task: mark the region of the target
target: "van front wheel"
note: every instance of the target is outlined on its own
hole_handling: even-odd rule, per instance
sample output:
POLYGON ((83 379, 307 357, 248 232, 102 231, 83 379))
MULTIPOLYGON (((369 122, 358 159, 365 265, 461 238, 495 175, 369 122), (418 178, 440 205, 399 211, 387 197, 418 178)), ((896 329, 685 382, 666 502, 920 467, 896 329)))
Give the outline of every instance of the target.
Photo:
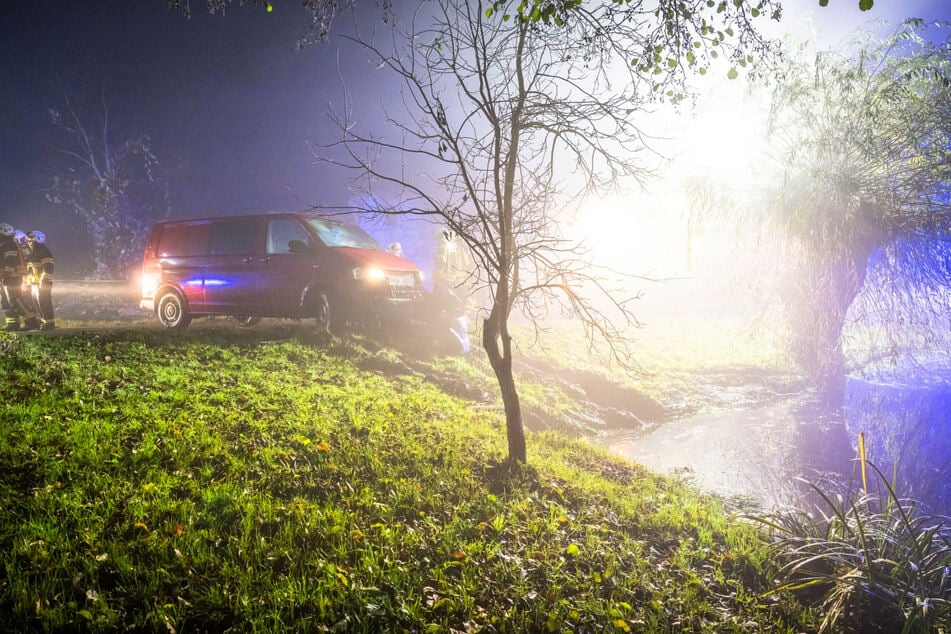
POLYGON ((331 303, 327 291, 316 292, 313 302, 313 314, 318 332, 330 334, 331 330, 331 303))
POLYGON ((191 320, 191 316, 188 312, 183 299, 177 292, 172 291, 163 295, 159 300, 156 311, 160 322, 166 329, 181 329, 187 327, 191 320))

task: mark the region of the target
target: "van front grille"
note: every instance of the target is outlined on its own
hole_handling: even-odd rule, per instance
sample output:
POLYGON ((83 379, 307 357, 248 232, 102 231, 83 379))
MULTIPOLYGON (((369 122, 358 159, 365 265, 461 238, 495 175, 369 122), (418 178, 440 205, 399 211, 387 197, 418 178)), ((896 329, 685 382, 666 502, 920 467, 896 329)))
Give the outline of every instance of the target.
POLYGON ((387 275, 390 287, 393 288, 403 289, 408 288, 416 288, 416 275, 412 272, 388 272, 387 275))
POLYGON ((421 292, 421 287, 418 282, 418 278, 414 272, 390 271, 387 274, 391 296, 395 298, 415 298, 419 296, 421 292))

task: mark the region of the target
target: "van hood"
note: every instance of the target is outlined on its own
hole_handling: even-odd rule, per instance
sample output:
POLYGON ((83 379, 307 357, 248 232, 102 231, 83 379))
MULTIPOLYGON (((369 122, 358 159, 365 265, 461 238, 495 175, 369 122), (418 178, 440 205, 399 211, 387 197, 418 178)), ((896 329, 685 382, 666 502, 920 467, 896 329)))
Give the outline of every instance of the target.
POLYGON ((364 249, 353 247, 332 247, 335 253, 351 261, 354 265, 367 267, 372 266, 388 270, 418 272, 418 267, 410 261, 382 250, 364 249))

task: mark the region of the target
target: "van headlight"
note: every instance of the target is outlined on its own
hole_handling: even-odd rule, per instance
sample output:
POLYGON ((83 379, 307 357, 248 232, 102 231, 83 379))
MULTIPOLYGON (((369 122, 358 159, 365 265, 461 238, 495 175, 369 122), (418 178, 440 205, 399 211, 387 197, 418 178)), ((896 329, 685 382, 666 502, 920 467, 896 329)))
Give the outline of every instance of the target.
POLYGON ((355 279, 364 281, 370 283, 379 283, 387 281, 387 276, 384 270, 376 267, 358 267, 353 270, 353 274, 355 279))

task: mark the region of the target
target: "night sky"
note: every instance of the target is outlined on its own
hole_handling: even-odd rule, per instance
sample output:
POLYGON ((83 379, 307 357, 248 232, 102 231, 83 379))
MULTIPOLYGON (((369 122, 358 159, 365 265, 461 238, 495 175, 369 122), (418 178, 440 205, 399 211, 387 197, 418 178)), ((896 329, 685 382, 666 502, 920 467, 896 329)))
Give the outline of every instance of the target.
MULTIPOLYGON (((328 104, 342 105, 342 76, 357 99, 359 119, 372 124, 386 78, 339 38, 298 51, 295 43, 304 34, 310 17, 297 0, 272 0, 274 10, 268 14, 262 7, 234 6, 224 16, 207 14, 203 0, 192 0, 192 18, 167 8, 165 0, 27 0, 4 2, 0 34, 0 220, 23 230, 43 229, 59 261, 59 278, 75 277, 90 242, 69 208, 48 202, 41 192, 62 162, 63 137, 50 121, 48 108, 63 106, 63 92, 96 100, 104 87, 112 123, 113 142, 148 134, 159 159, 172 173, 172 217, 191 217, 253 211, 299 209, 312 204, 342 204, 350 197, 346 175, 317 163, 306 143, 327 143, 337 136, 328 119, 328 104)), ((856 0, 831 0, 831 7, 815 12, 822 21, 843 31, 871 18, 895 18, 886 12, 896 9, 930 19, 951 18, 951 0, 877 0, 874 14, 859 14, 856 0)), ((366 0, 361 21, 379 22, 379 10, 373 0, 366 0)), ((796 6, 814 6, 813 1, 786 2, 788 17, 796 6)), ((344 16, 335 27, 346 31, 353 17, 344 16)))
MULTIPOLYGON (((329 142, 335 137, 327 115, 329 102, 341 102, 342 89, 338 69, 338 41, 297 50, 296 43, 305 33, 309 17, 296 1, 275 2, 272 13, 256 6, 234 7, 224 16, 207 14, 202 0, 194 1, 191 19, 166 8, 164 0, 33 0, 4 5, 0 60, 0 220, 26 230, 44 230, 61 263, 64 278, 87 246, 82 225, 66 207, 48 202, 42 192, 62 158, 59 149, 68 145, 49 119, 49 107, 63 108, 63 91, 97 100, 104 87, 112 124, 111 137, 114 143, 143 134, 149 135, 159 160, 172 172, 172 216, 185 217, 264 210, 296 210, 314 202, 339 203, 348 200, 348 187, 341 174, 327 175, 327 167, 317 164, 306 142, 329 142)), ((351 58, 346 83, 355 92, 375 68, 351 58)), ((337 24, 346 28, 346 17, 337 24)))

